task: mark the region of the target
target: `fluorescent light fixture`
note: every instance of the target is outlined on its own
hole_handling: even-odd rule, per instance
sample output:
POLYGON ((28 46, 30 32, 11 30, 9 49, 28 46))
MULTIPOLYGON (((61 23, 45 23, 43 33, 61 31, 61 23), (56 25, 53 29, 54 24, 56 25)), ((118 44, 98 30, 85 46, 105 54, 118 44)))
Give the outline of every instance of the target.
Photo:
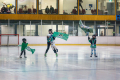
POLYGON ((112 2, 112 0, 109 0, 109 2, 112 2))

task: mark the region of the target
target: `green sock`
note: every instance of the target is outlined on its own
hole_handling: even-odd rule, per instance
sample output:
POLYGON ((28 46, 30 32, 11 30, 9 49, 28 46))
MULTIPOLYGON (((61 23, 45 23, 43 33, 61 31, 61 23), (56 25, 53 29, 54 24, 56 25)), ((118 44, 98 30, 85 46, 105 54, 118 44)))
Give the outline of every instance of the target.
POLYGON ((45 54, 45 58, 47 56, 46 52, 45 54))
POLYGON ((56 58, 58 56, 57 52, 56 54, 56 58))

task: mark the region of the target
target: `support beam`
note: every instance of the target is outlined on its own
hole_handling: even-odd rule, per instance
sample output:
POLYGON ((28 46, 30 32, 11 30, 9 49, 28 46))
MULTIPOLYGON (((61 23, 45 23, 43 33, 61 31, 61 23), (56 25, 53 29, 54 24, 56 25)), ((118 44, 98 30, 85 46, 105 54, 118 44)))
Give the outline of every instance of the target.
POLYGON ((38 36, 38 25, 36 25, 35 32, 35 36, 38 36))

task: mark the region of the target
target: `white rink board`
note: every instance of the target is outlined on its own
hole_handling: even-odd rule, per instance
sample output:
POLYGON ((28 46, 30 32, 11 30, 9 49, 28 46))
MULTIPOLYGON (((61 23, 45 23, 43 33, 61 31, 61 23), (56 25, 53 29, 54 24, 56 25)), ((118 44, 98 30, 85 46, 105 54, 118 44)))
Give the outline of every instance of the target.
MULTIPOLYGON (((74 36, 70 36, 68 40, 66 41, 59 38, 56 38, 55 43, 58 44, 90 44, 88 41, 88 37, 86 36, 80 36, 78 37, 74 36)), ((20 35, 19 40, 20 45, 22 43, 22 39, 25 38, 26 38, 28 43, 31 44, 47 44, 47 41, 46 36, 21 36, 20 35)), ((120 37, 97 37, 97 44, 120 44, 120 37)))

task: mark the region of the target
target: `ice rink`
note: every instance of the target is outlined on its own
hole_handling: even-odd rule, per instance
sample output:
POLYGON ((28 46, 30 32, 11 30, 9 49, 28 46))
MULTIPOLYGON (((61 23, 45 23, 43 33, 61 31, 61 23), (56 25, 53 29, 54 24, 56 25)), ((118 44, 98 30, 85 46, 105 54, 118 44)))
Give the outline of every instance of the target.
POLYGON ((57 46, 59 50, 58 54, 58 58, 57 59, 51 48, 50 49, 48 52, 47 56, 45 59, 44 55, 46 48, 46 46, 31 46, 31 48, 35 48, 36 50, 37 51, 33 54, 29 53, 31 52, 26 51, 27 57, 25 60, 24 56, 21 60, 19 57, 20 51, 20 47, 13 46, 9 47, 0 47, 0 80, 120 80, 120 47, 118 46, 97 46, 97 47, 96 51, 98 56, 96 59, 94 56, 91 58, 90 59, 91 49, 89 46, 57 46))

